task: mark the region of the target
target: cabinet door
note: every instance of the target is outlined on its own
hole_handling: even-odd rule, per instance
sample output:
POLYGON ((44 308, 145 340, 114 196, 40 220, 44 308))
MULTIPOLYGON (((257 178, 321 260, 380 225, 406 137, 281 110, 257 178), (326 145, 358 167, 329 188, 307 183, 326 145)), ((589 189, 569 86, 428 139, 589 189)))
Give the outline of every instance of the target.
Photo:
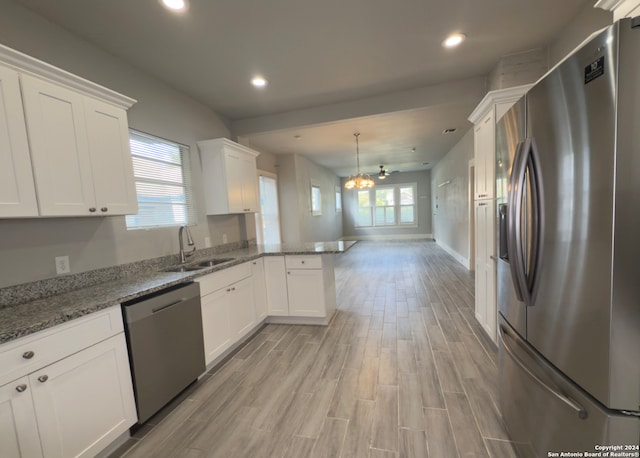
POLYGON ((93 457, 127 430, 136 422, 136 413, 124 333, 120 333, 93 346, 33 373, 29 377, 44 456, 49 457, 93 457))
POLYGON ((230 319, 234 342, 248 333, 254 326, 256 322, 256 315, 253 291, 253 282, 251 278, 246 278, 230 286, 231 291, 230 312, 230 319))
POLYGON ((267 256, 263 258, 264 264, 266 289, 267 293, 267 301, 268 315, 273 316, 289 316, 289 309, 287 289, 287 282, 284 256, 267 256))
POLYGON ((243 207, 243 212, 258 212, 258 200, 257 177, 256 161, 254 157, 248 155, 244 155, 241 159, 242 169, 242 185, 243 207))
POLYGON ((84 102, 89 148, 93 174, 93 179, 97 210, 97 214, 110 215, 136 214, 138 209, 137 199, 130 146, 126 111, 95 99, 85 97, 84 102))
POLYGON ((75 216, 96 214, 96 209, 84 111, 84 98, 81 94, 42 80, 21 74, 22 88, 25 116, 30 143, 33 169, 37 192, 40 216, 75 216))
POLYGON ((244 166, 241 154, 235 152, 227 151, 225 153, 225 164, 228 199, 229 213, 240 213, 244 212, 243 193, 243 180, 244 166))
POLYGON ((252 261, 252 272, 253 290, 256 314, 256 321, 259 322, 263 321, 267 315, 267 298, 264 268, 263 258, 260 258, 252 261))
POLYGON ((476 317, 492 339, 496 342, 497 321, 496 276, 495 250, 494 211, 495 206, 493 200, 477 201, 475 207, 476 260, 476 317))
POLYGON ((43 457, 42 453, 34 409, 30 389, 28 377, 24 377, 0 387, 0 456, 4 458, 20 458, 43 457))
POLYGON ((17 72, 0 65, 0 217, 25 217, 38 216, 38 210, 26 130, 24 122, 24 115, 17 72))
POLYGON ((206 364, 210 363, 232 344, 232 335, 229 316, 230 299, 230 295, 226 287, 206 295, 201 298, 203 328, 203 332, 205 351, 205 360, 206 364))
POLYGON ((324 296, 323 274, 322 270, 312 269, 291 269, 287 271, 287 280, 289 307, 290 316, 313 317, 322 317, 326 316, 324 296))
POLYGON ((494 197, 494 168, 495 146, 495 128, 494 113, 492 109, 475 128, 474 137, 475 165, 475 178, 474 182, 476 199, 489 199, 494 197))

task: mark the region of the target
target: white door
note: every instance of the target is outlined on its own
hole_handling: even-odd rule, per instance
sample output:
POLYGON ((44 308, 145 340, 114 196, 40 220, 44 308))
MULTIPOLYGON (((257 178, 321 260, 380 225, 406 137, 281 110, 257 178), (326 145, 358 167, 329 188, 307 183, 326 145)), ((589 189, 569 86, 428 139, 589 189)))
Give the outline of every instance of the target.
POLYGON ((136 422, 136 415, 131 378, 124 334, 121 333, 31 374, 29 378, 44 455, 53 458, 82 457, 93 457, 127 430, 136 422))
POLYGON ((0 65, 0 217, 25 217, 38 216, 38 210, 29 149, 24 119, 24 115, 17 72, 0 65))
POLYGON ((259 193, 260 207, 259 212, 256 216, 256 223, 257 227, 256 231, 259 244, 281 244, 279 216, 279 208, 277 186, 277 175, 262 171, 259 171, 259 193))
POLYGON ((30 141, 32 162, 41 216, 76 216, 97 214, 96 208, 84 110, 84 97, 80 94, 62 87, 29 76, 21 75, 25 117, 30 141))
POLYGON ((20 458, 43 457, 42 453, 34 409, 30 389, 28 377, 24 377, 0 387, 0 457, 7 458, 20 458))
POLYGON ((229 313, 230 303, 230 292, 228 292, 226 287, 206 295, 201 298, 204 343, 205 349, 205 361, 207 365, 212 361, 231 345, 232 341, 232 336, 229 313))
POLYGON ((93 173, 94 188, 96 197, 97 213, 107 215, 136 214, 138 207, 130 146, 126 111, 103 102, 85 97, 85 111, 90 155, 93 173))
POLYGON ((324 305, 324 293, 323 274, 322 270, 316 269, 291 269, 287 271, 287 278, 288 296, 290 315, 294 316, 309 317, 324 317, 326 313, 324 305))

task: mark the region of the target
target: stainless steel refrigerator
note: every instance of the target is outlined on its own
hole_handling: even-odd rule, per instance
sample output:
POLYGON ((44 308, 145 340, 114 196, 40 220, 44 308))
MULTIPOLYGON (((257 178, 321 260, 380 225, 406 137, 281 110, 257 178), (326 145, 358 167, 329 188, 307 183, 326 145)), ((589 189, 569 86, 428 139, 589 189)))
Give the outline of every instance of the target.
POLYGON ((608 28, 578 50, 533 87, 498 123, 496 132, 497 186, 499 348, 501 409, 511 440, 528 444, 532 456, 551 456, 549 452, 598 452, 598 446, 622 446, 621 452, 637 453, 640 436, 640 20, 626 19, 608 28))

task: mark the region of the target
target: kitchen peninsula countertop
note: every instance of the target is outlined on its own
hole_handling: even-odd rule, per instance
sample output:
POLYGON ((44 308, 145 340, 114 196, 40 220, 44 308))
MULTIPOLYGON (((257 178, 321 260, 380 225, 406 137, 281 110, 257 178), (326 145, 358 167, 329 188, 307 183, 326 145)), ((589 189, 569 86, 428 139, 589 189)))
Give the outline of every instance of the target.
POLYGON ((146 271, 137 275, 130 275, 126 277, 20 304, 0 308, 0 344, 37 332, 88 314, 182 283, 191 281, 195 278, 231 267, 263 256, 276 255, 303 255, 343 253, 356 243, 352 241, 336 241, 332 242, 313 242, 293 244, 262 245, 190 259, 186 265, 194 264, 205 259, 218 258, 233 258, 233 260, 225 263, 188 272, 146 271))

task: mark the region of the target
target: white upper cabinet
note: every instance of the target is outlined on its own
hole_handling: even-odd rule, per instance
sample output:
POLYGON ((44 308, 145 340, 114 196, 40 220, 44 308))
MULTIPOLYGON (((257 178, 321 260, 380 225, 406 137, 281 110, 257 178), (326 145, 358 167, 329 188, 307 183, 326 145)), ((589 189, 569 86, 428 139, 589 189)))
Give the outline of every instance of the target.
POLYGON ((0 217, 31 217, 38 216, 38 211, 26 130, 24 122, 24 114, 20 91, 18 73, 10 68, 0 65, 0 217))
POLYGON ((222 138, 198 142, 198 146, 201 154, 206 206, 206 213, 211 215, 258 212, 256 158, 259 153, 227 139, 222 138))
POLYGON ((125 110, 92 98, 85 97, 84 104, 90 157, 92 166, 94 188, 98 212, 102 214, 135 214, 138 210, 137 196, 129 142, 127 118, 125 110))
POLYGON ((490 199, 494 197, 494 177, 495 171, 493 165, 495 153, 495 131, 494 112, 492 110, 483 118, 479 124, 475 126, 474 135, 475 165, 475 178, 474 182, 475 190, 475 199, 490 199))
POLYGON ((11 49, 0 45, 0 217, 123 215, 137 213, 137 199, 130 151, 126 109, 136 101, 11 49))
POLYGON ((625 17, 635 17, 640 15, 640 0, 600 0, 595 3, 594 7, 612 11, 614 16, 614 22, 625 17))

